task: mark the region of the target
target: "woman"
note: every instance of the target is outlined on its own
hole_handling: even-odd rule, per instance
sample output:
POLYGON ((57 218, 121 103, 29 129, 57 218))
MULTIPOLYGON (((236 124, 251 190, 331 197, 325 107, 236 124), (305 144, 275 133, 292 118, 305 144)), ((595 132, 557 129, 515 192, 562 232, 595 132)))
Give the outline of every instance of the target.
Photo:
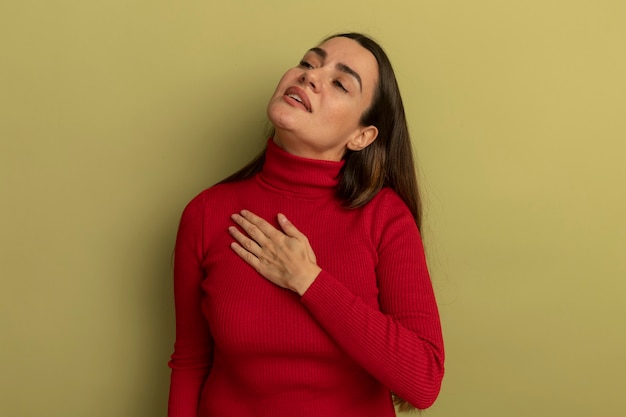
POLYGON ((240 171, 191 200, 182 216, 175 251, 176 342, 170 365, 172 369, 169 417, 214 416, 337 416, 382 417, 395 415, 391 392, 405 407, 428 408, 438 395, 443 374, 444 353, 439 317, 419 232, 421 214, 410 143, 402 102, 393 71, 384 52, 373 40, 355 33, 333 36, 306 53, 300 64, 284 73, 266 109, 275 131, 264 152, 240 171))

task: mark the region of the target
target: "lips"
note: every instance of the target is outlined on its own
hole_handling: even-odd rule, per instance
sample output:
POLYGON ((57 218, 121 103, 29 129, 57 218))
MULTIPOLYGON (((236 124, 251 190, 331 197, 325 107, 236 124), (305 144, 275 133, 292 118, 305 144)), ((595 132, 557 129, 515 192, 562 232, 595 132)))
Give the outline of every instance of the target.
POLYGON ((284 97, 289 100, 301 105, 308 113, 312 111, 310 102, 308 97, 303 89, 294 86, 289 88, 285 92, 284 97))

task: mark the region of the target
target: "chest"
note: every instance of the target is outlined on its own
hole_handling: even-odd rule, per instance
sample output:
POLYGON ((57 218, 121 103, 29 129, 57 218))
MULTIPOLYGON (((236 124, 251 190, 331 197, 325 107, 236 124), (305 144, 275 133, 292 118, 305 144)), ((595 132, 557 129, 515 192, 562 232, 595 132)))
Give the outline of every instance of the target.
MULTIPOLYGON (((249 354, 283 355, 288 352, 309 357, 334 353, 338 349, 300 302, 298 295, 275 285, 265 279, 234 253, 230 247, 232 239, 226 230, 231 223, 225 212, 219 219, 214 219, 211 230, 211 239, 207 240, 206 254, 203 264, 205 278, 202 284, 203 294, 203 310, 218 348, 227 349, 230 353, 249 354)), ((316 255, 318 265, 370 305, 378 307, 378 291, 375 272, 377 260, 376 243, 367 224, 354 213, 348 212, 337 214, 338 209, 324 205, 311 204, 292 208, 289 201, 276 201, 278 207, 250 207, 249 203, 243 206, 276 225, 274 218, 279 211, 284 213, 308 239, 316 255)))

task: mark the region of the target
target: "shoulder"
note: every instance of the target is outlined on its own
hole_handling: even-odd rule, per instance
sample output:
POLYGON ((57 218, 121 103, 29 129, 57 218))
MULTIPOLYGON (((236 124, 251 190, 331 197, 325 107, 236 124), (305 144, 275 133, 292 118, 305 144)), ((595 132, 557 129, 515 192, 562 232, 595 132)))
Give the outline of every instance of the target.
POLYGON ((401 205, 406 207, 406 205, 399 196, 392 188, 388 187, 383 187, 376 195, 372 200, 372 202, 376 201, 383 204, 395 205, 396 206, 401 205))
POLYGON ((378 217, 389 220, 398 219, 398 218, 409 219, 414 222, 412 215, 407 205, 395 191, 389 187, 385 187, 378 192, 377 195, 365 206, 370 210, 378 217))
POLYGON ((182 219, 196 219, 201 218, 211 213, 215 213, 220 211, 220 209, 229 210, 233 203, 237 201, 240 196, 246 194, 245 190, 248 186, 249 180, 227 183, 219 183, 203 190, 190 200, 184 208, 182 215, 182 219))
POLYGON ((364 207, 369 212, 368 217, 372 220, 373 232, 380 249, 394 242, 405 242, 409 241, 413 242, 421 240, 421 237, 415 221, 408 207, 396 192, 390 188, 384 188, 364 207))
POLYGON ((239 181, 226 183, 219 183, 203 190, 188 202, 186 208, 194 209, 198 209, 202 207, 212 207, 216 204, 222 204, 226 201, 230 201, 234 198, 246 191, 250 184, 251 179, 248 179, 239 181))

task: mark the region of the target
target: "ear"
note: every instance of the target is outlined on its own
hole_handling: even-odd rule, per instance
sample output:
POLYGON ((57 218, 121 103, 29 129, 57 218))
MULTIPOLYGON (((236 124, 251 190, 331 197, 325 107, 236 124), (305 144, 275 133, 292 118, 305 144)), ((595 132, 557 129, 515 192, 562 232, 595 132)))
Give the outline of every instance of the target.
POLYGON ((353 151, 359 151, 365 148, 371 144, 377 138, 378 130, 375 126, 371 125, 366 127, 360 127, 350 139, 347 144, 347 148, 353 151))

